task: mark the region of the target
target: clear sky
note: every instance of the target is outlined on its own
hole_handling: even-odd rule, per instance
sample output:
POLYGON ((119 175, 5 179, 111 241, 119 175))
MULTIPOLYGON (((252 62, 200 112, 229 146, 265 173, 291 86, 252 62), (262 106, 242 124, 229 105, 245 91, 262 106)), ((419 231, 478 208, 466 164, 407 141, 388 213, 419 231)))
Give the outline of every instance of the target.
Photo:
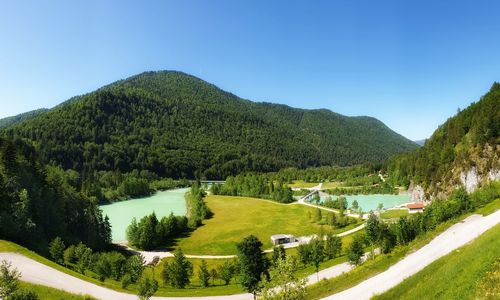
POLYGON ((346 115, 368 115, 378 118, 396 131, 411 139, 427 138, 438 125, 486 92, 494 81, 500 81, 500 1, 289 1, 212 1, 20 1, 0 1, 0 118, 41 107, 51 107, 75 95, 91 91, 105 84, 148 70, 179 70, 195 75, 239 96, 252 100, 282 103, 301 108, 327 108, 346 115))

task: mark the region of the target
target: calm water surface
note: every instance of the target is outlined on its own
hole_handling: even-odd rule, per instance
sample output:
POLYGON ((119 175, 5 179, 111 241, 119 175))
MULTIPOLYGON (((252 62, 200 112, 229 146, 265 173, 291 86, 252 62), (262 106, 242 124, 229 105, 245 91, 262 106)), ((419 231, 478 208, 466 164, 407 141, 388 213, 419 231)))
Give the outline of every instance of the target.
MULTIPOLYGON (((404 203, 410 202, 409 196, 406 194, 397 195, 383 194, 375 194, 371 195, 347 195, 345 196, 347 200, 349 209, 351 206, 353 201, 357 200, 359 207, 361 207, 364 212, 368 212, 372 210, 376 210, 379 203, 382 203, 384 208, 391 208, 404 203)), ((332 196, 332 199, 336 199, 336 196, 332 196)))
POLYGON ((159 219, 170 214, 171 212, 175 215, 186 215, 186 208, 184 195, 190 188, 183 188, 181 189, 177 189, 158 192, 151 196, 147 197, 128 200, 100 206, 104 215, 108 215, 112 228, 112 237, 113 241, 122 241, 126 240, 126 228, 134 217, 138 220, 144 216, 154 212, 159 219))

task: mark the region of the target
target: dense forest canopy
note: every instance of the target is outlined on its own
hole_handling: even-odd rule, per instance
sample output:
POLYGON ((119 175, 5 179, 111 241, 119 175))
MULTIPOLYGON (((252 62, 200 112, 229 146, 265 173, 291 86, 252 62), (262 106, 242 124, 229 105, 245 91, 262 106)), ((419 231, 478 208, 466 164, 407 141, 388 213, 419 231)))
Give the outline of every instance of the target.
POLYGON ((408 185, 411 180, 427 189, 431 193, 440 191, 446 183, 457 184, 457 171, 463 171, 473 167, 479 168, 485 172, 495 169, 500 169, 500 136, 500 83, 494 83, 489 92, 476 103, 472 104, 449 119, 434 132, 432 136, 428 139, 423 147, 414 152, 393 157, 387 162, 387 169, 393 183, 408 185))
POLYGON ((324 109, 318 110, 295 109, 287 106, 267 103, 257 103, 241 99, 199 79, 179 72, 164 71, 143 73, 114 83, 89 94, 73 98, 49 111, 2 130, 8 136, 21 138, 36 147, 42 160, 83 174, 98 171, 118 171, 125 173, 135 170, 147 170, 161 177, 221 179, 247 171, 269 172, 286 167, 306 168, 310 166, 333 165, 347 166, 365 162, 381 162, 393 154, 415 150, 417 145, 392 131, 381 122, 371 117, 347 117, 324 109))
POLYGON ((95 249, 105 249, 111 241, 111 229, 108 221, 103 216, 96 202, 76 191, 72 184, 73 177, 59 167, 45 166, 37 160, 37 155, 32 147, 20 141, 16 141, 0 138, 0 239, 8 239, 42 251, 46 250, 47 242, 57 236, 72 244, 83 242, 95 249))
POLYGON ((0 128, 6 127, 20 123, 26 120, 31 119, 35 117, 44 112, 48 111, 48 109, 42 108, 43 109, 39 109, 27 112, 14 116, 4 118, 0 119, 0 128))

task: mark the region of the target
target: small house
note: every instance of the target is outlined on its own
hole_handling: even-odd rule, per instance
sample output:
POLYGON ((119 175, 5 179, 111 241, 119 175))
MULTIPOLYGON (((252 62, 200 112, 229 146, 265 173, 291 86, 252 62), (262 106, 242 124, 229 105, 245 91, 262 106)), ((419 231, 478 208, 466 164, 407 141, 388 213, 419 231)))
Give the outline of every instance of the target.
POLYGON ((409 213, 411 214, 412 213, 422 212, 424 208, 424 205, 420 203, 409 203, 411 204, 407 204, 407 208, 409 213))
POLYGON ((272 235, 271 238, 272 244, 276 246, 279 245, 296 242, 296 240, 294 236, 289 234, 275 234, 277 235, 272 235))

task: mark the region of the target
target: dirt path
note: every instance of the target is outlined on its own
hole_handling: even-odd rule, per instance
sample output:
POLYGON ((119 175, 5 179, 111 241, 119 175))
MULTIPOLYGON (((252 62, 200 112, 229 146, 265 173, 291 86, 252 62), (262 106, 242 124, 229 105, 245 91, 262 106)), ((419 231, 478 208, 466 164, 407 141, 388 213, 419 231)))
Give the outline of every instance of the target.
POLYGON ((399 284, 406 278, 418 272, 431 263, 458 248, 470 242, 486 231, 500 222, 500 210, 485 217, 478 215, 474 215, 469 217, 463 221, 452 226, 431 241, 430 243, 409 255, 385 271, 349 289, 323 299, 370 299, 373 295, 382 293, 399 284))

